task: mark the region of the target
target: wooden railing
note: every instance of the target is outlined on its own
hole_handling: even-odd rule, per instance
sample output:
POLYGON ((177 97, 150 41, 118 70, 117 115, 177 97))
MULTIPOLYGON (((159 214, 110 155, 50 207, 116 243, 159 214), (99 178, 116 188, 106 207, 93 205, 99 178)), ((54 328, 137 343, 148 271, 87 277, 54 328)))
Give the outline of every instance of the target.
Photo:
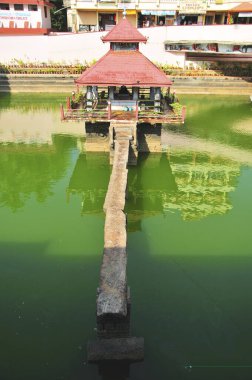
POLYGON ((129 115, 126 111, 120 111, 120 116, 112 110, 111 103, 109 102, 97 104, 96 108, 88 110, 89 109, 71 109, 68 103, 66 111, 61 104, 61 120, 91 120, 91 119, 99 121, 116 119, 120 118, 124 119, 124 112, 125 112, 125 120, 129 119, 129 117, 135 120, 144 121, 155 122, 180 123, 184 123, 186 111, 186 107, 182 107, 180 112, 175 113, 172 109, 164 111, 162 109, 158 110, 153 101, 142 101, 136 102, 136 107, 135 112, 131 112, 132 115, 129 115))
POLYGON ((139 104, 138 109, 138 120, 148 119, 149 120, 158 120, 169 123, 170 122, 181 123, 179 122, 184 123, 185 120, 186 108, 185 106, 182 107, 180 112, 175 113, 172 109, 168 109, 164 111, 161 106, 159 109, 154 105, 154 101, 139 101, 138 104, 139 104))
POLYGON ((69 109, 65 110, 61 107, 61 120, 86 120, 93 119, 104 120, 108 120, 108 111, 103 109, 104 110, 95 109, 89 110, 91 111, 84 109, 69 109))

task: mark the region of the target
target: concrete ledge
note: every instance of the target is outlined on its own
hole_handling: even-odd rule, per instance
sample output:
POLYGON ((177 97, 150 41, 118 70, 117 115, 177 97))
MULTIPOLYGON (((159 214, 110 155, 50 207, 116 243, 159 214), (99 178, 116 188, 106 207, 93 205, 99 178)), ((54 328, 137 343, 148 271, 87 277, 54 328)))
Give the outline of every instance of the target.
POLYGON ((87 351, 88 355, 88 362, 112 361, 111 360, 121 361, 123 360, 132 362, 137 361, 142 361, 144 358, 144 338, 140 337, 133 337, 129 338, 123 338, 101 339, 98 341, 92 341, 88 343, 87 351))

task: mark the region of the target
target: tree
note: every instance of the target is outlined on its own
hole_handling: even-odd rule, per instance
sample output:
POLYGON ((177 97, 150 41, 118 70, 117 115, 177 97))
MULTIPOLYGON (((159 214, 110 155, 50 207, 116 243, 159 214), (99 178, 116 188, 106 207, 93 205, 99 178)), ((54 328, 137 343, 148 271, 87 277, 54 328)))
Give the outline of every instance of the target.
POLYGON ((62 0, 53 0, 53 7, 51 10, 51 17, 52 29, 60 32, 67 31, 67 11, 66 7, 64 10, 64 5, 62 0))

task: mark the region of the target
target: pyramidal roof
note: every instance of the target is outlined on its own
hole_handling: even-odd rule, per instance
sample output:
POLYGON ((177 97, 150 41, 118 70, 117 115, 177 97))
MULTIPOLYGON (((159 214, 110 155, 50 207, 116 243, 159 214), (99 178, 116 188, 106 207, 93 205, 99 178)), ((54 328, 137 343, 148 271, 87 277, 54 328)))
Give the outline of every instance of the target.
POLYGON ((80 85, 91 86, 95 85, 100 86, 120 86, 122 85, 136 87, 169 87, 172 83, 168 77, 147 58, 138 51, 117 51, 109 50, 109 52, 104 56, 93 66, 83 72, 83 74, 74 82, 80 85))
POLYGON ((142 42, 146 43, 147 39, 147 38, 142 35, 127 19, 128 18, 124 18, 120 20, 118 24, 113 27, 114 28, 110 30, 106 36, 102 37, 102 41, 105 42, 142 42))

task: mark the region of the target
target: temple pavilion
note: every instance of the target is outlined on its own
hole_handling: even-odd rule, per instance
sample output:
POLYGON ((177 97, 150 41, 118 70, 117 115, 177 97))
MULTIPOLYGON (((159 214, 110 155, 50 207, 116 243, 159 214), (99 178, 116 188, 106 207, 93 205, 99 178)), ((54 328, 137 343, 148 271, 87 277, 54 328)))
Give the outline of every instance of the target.
POLYGON ((66 111, 62 110, 62 119, 80 119, 93 122, 117 120, 133 120, 137 122, 147 122, 151 124, 167 122, 184 122, 184 113, 182 107, 179 112, 174 113, 170 105, 174 100, 170 95, 171 80, 164 73, 139 51, 139 44, 148 42, 146 37, 144 37, 125 17, 101 39, 105 43, 110 43, 110 49, 98 62, 88 69, 84 71, 80 77, 74 81, 84 95, 82 102, 75 109, 71 109, 70 102, 66 111))

